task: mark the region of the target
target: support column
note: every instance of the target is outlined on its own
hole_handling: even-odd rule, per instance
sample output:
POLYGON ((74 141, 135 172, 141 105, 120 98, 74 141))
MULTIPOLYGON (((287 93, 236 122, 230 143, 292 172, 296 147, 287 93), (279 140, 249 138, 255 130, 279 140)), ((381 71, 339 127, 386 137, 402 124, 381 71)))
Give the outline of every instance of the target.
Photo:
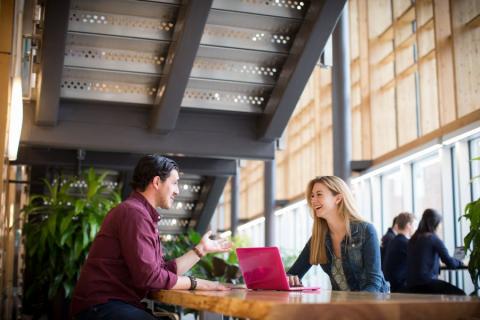
POLYGON ((349 43, 348 2, 344 8, 335 28, 333 34, 333 46, 332 95, 333 109, 332 107, 333 125, 333 152, 334 174, 348 182, 351 175, 351 121, 350 98, 350 62, 349 43))
POLYGON ((265 160, 264 175, 264 201, 265 223, 265 246, 271 246, 275 245, 274 231, 275 229, 274 219, 275 199, 275 160, 265 160))
POLYGON ((238 160, 237 162, 235 175, 231 177, 231 236, 233 237, 237 235, 238 224, 239 214, 239 208, 240 186, 240 170, 238 160))

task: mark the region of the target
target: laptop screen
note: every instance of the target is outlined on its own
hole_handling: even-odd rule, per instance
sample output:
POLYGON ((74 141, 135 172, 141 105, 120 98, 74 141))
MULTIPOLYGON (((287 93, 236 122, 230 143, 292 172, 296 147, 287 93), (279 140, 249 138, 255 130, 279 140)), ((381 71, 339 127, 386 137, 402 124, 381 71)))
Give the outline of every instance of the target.
POLYGON ((289 290, 288 282, 284 268, 279 251, 277 247, 259 247, 257 248, 239 248, 236 250, 239 262, 240 268, 248 289, 279 290, 289 290))
POLYGON ((454 252, 454 258, 458 259, 459 260, 463 260, 465 257, 465 250, 463 246, 456 246, 454 252))

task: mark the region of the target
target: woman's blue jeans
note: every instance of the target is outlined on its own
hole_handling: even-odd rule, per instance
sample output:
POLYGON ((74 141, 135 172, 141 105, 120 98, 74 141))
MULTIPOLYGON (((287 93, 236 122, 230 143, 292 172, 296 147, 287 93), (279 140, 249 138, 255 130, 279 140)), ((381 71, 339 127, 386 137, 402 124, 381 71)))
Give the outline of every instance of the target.
POLYGON ((75 320, 108 320, 112 319, 119 320, 157 320, 157 318, 152 315, 144 310, 138 308, 134 306, 118 300, 113 300, 103 304, 97 305, 90 308, 78 314, 75 318, 75 320))

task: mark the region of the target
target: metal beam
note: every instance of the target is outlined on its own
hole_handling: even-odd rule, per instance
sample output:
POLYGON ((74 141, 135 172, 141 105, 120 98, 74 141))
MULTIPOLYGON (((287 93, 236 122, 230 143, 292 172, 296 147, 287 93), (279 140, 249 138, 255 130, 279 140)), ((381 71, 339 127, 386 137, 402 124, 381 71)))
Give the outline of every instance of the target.
POLYGON ((236 167, 236 174, 231 177, 231 220, 230 218, 231 226, 231 236, 233 237, 237 235, 238 223, 240 207, 239 201, 240 195, 240 168, 236 167))
POLYGON ((233 114, 182 110, 175 130, 168 135, 162 136, 148 132, 146 126, 149 110, 136 106, 109 105, 89 102, 78 103, 62 100, 59 125, 52 127, 47 127, 36 126, 33 122, 32 106, 24 105, 24 122, 22 130, 21 143, 25 145, 70 149, 81 149, 96 151, 137 153, 138 154, 151 153, 174 154, 192 157, 220 158, 273 159, 275 150, 274 142, 257 141, 255 134, 255 116, 246 114, 241 115, 233 114))
POLYGON ((273 246, 276 244, 275 237, 275 221, 274 217, 275 207, 275 160, 269 160, 264 162, 265 163, 264 172, 264 204, 265 226, 265 246, 273 246))
MULTIPOLYGON (((26 146, 21 146, 18 153, 18 159, 12 164, 22 164, 36 166, 42 165, 74 168, 77 163, 77 151, 73 150, 49 148, 26 146)), ((200 158, 176 157, 168 156, 178 163, 182 172, 195 175, 228 177, 234 175, 236 171, 236 160, 200 158)), ((124 171, 132 171, 140 158, 143 154, 122 153, 91 151, 85 151, 85 158, 82 162, 82 166, 89 167, 103 168, 124 171)))
POLYGON ((59 107, 60 87, 62 74, 65 48, 69 17, 70 0, 49 0, 46 2, 45 15, 45 21, 43 34, 41 60, 40 65, 40 70, 38 76, 39 90, 37 93, 37 100, 35 112, 35 123, 38 125, 47 125, 52 126, 57 124, 59 107))
POLYGON ((193 217, 197 222, 195 227, 196 231, 202 234, 206 232, 209 224, 212 218, 219 200, 222 194, 228 179, 227 177, 215 177, 213 178, 207 178, 202 188, 201 194, 198 200, 193 217))
POLYGON ((175 27, 173 38, 166 61, 164 72, 166 75, 160 82, 153 107, 150 125, 151 130, 158 133, 168 133, 175 128, 180 111, 181 104, 195 58, 212 3, 212 0, 191 0, 181 7, 175 27))
POLYGON ((325 0, 323 1, 311 1, 310 7, 307 13, 305 20, 296 36, 288 57, 283 67, 278 81, 266 106, 263 117, 259 120, 258 133, 259 138, 264 141, 272 141, 280 137, 286 126, 294 110, 298 100, 319 58, 345 4, 347 0, 325 0))
POLYGON ((333 143, 333 152, 334 174, 346 181, 350 180, 351 172, 351 121, 350 98, 350 65, 349 40, 348 5, 346 5, 341 15, 333 34, 333 58, 332 81, 332 109, 333 143))

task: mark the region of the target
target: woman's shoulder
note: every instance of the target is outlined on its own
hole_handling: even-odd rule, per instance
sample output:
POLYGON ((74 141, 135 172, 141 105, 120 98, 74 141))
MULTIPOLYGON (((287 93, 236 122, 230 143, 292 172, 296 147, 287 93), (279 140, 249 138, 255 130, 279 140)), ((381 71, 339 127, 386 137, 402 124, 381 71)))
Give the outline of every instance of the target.
POLYGON ((364 221, 356 220, 350 222, 350 227, 352 235, 352 236, 357 233, 366 234, 376 235, 376 230, 374 226, 370 222, 364 221))
POLYGON ((441 240, 435 233, 429 232, 425 232, 417 235, 414 235, 409 242, 413 243, 411 244, 418 243, 422 243, 426 244, 427 243, 431 243, 441 241, 441 240))
POLYGON ((352 230, 354 229, 365 230, 374 229, 374 225, 366 221, 359 220, 355 220, 350 222, 350 226, 352 230))

